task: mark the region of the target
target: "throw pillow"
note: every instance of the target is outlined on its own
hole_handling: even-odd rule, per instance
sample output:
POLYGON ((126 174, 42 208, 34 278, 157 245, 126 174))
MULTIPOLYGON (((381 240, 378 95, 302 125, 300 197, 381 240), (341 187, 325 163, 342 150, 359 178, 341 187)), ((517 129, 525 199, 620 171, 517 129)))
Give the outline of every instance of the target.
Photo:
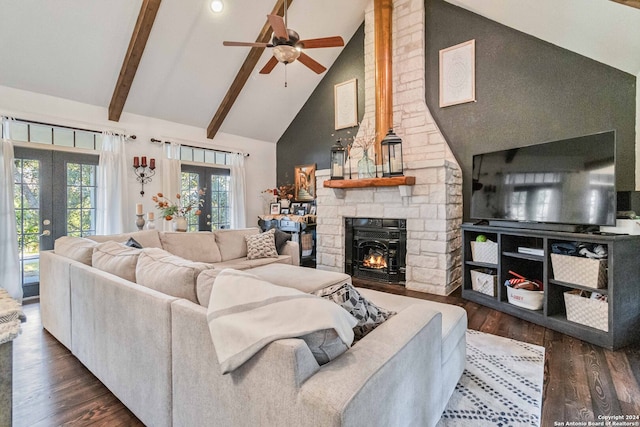
POLYGON ((131 247, 133 248, 142 249, 143 247, 142 245, 133 238, 129 238, 125 244, 125 246, 131 247))
POLYGON ((319 365, 323 365, 333 360, 348 350, 347 346, 340 338, 335 329, 324 329, 299 337, 305 341, 319 365))
POLYGON ((282 251, 286 243, 286 242, 291 240, 291 234, 285 232, 278 229, 275 229, 275 241, 276 247, 278 254, 282 254, 282 251))
POLYGON ((374 329, 396 313, 377 306, 363 297, 352 285, 348 283, 334 285, 314 292, 315 295, 328 299, 336 303, 346 310, 358 320, 357 324, 354 328, 354 342, 361 339, 374 329))
POLYGON ((278 254, 275 243, 275 230, 273 229, 260 234, 244 236, 247 243, 247 259, 249 260, 265 258, 277 258, 278 254))

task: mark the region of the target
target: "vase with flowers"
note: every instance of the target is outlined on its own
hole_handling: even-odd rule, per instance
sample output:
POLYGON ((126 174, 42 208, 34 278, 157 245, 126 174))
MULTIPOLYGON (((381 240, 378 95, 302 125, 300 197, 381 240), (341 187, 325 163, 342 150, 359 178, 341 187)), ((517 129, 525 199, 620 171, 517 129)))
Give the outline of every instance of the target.
POLYGON ((191 214, 200 216, 201 212, 200 208, 203 203, 202 197, 205 191, 201 189, 186 197, 182 197, 181 194, 176 194, 176 201, 174 202, 163 195, 163 193, 158 193, 151 198, 156 204, 156 208, 160 210, 162 215, 166 221, 172 221, 172 226, 174 231, 187 231, 188 225, 187 216, 191 214))
POLYGON ((373 147, 376 139, 376 135, 375 131, 372 133, 368 132, 368 129, 364 129, 361 133, 361 135, 354 138, 352 145, 361 149, 362 151, 362 158, 357 162, 358 170, 358 178, 373 178, 376 171, 376 165, 369 155, 369 148, 373 147))
POLYGON ((288 208, 292 199, 294 198, 294 185, 290 184, 286 184, 278 187, 278 197, 282 208, 288 208))

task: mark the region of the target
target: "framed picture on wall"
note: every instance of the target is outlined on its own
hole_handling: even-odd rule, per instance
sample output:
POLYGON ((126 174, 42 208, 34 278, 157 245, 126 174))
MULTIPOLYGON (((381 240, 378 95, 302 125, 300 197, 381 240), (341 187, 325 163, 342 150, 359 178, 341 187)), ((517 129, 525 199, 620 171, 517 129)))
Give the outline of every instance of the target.
POLYGON ((301 203, 293 202, 295 203, 291 203, 290 210, 291 213, 296 214, 297 214, 297 212, 300 208, 301 207, 301 203))
POLYGON ((439 106, 443 107, 475 101, 475 41, 474 39, 439 51, 439 106))
POLYGON ((357 96, 357 79, 354 78, 345 82, 334 85, 334 99, 335 121, 335 129, 337 130, 352 127, 358 125, 357 96))
MULTIPOLYGON (((294 197, 297 202, 314 201, 316 194, 316 186, 315 173, 316 167, 315 163, 310 165, 296 166, 294 169, 295 184, 294 197)), ((292 207, 292 211, 296 211, 292 207)))

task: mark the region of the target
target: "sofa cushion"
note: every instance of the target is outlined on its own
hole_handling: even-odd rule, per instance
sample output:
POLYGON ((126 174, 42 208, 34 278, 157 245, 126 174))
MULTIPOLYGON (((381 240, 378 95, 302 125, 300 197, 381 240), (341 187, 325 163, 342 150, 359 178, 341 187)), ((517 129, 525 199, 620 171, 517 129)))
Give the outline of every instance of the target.
MULTIPOLYGON (((210 264, 192 261, 184 259, 161 249, 156 248, 142 249, 136 269, 136 276, 138 284, 158 291, 168 295, 187 299, 195 303, 198 303, 196 288, 197 279, 200 273, 213 267, 210 264)), ((181 233, 184 234, 197 234, 195 233, 181 233)))
POLYGON ((455 305, 441 303, 414 298, 366 289, 358 288, 361 294, 368 299, 391 310, 399 312, 414 304, 422 305, 427 309, 433 310, 441 313, 442 317, 442 358, 443 364, 448 360, 456 348, 460 340, 464 335, 467 328, 467 318, 466 311, 462 308, 455 305))
POLYGON ((281 263, 272 263, 268 265, 259 266, 252 268, 250 272, 262 279, 280 286, 294 288, 306 293, 310 293, 335 285, 347 283, 351 284, 351 277, 347 274, 297 266, 281 263))
POLYGON ((277 258, 278 255, 275 244, 275 229, 268 230, 270 231, 255 235, 247 235, 245 238, 247 245, 247 259, 252 260, 266 258, 277 258))
POLYGON ((136 266, 141 250, 128 247, 123 244, 112 241, 96 244, 93 250, 92 259, 92 266, 101 270, 115 275, 131 282, 136 282, 136 266))
POLYGON ((197 262, 213 263, 222 261, 221 254, 215 238, 214 234, 210 232, 165 232, 161 234, 162 248, 172 254, 185 259, 197 262))
POLYGON ((244 236, 259 234, 260 230, 257 228, 247 228, 245 229, 216 230, 214 233, 217 243, 220 249, 222 261, 227 261, 239 258, 247 257, 247 244, 244 236))
POLYGON ((121 234, 109 235, 103 235, 87 236, 88 239, 98 242, 114 241, 120 243, 125 243, 130 238, 134 238, 141 245, 146 248, 162 248, 162 244, 160 240, 159 232, 156 230, 143 230, 134 232, 121 234))
POLYGON ((63 236, 55 240, 54 247, 54 252, 59 255, 69 258, 87 265, 92 265, 92 261, 93 249, 98 243, 92 240, 80 237, 68 236, 63 236))
POLYGON ((377 306, 373 303, 365 298, 349 283, 336 285, 314 292, 315 295, 325 298, 338 304, 357 319, 358 323, 354 328, 355 341, 360 340, 379 325, 396 313, 377 306))

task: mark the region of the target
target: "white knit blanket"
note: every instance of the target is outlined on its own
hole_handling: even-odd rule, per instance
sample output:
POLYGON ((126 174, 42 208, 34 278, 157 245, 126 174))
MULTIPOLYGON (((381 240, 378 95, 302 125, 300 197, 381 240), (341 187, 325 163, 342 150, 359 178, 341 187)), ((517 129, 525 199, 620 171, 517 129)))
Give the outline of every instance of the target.
POLYGON ((223 374, 231 372, 245 362, 266 345, 278 339, 299 337, 316 331, 333 328, 344 343, 349 347, 354 337, 352 329, 358 321, 341 307, 325 299, 290 288, 283 287, 264 281, 249 273, 230 269, 226 269, 219 273, 212 288, 207 314, 207 320, 218 359, 223 374))
POLYGON ((11 341, 19 335, 21 328, 21 322, 20 317, 22 314, 22 309, 20 304, 15 299, 11 298, 5 289, 0 288, 0 344, 11 341))

